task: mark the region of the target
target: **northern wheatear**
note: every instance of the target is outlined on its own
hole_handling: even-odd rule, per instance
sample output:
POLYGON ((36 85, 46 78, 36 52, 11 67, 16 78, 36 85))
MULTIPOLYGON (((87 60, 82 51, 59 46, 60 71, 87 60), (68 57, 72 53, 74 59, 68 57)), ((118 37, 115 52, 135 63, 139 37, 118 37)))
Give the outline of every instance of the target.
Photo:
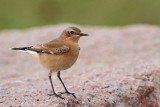
POLYGON ((69 92, 65 86, 60 76, 60 72, 61 70, 65 70, 71 67, 76 61, 79 55, 80 48, 78 44, 78 40, 79 40, 81 36, 88 36, 88 34, 81 33, 81 30, 75 27, 70 27, 66 29, 65 29, 59 37, 47 43, 42 44, 28 47, 14 48, 10 48, 13 50, 23 51, 28 53, 34 56, 42 65, 50 70, 49 74, 48 75, 51 85, 53 92, 52 94, 48 94, 50 95, 54 95, 63 99, 65 98, 61 97, 61 94, 65 94, 65 93, 73 95, 76 99, 76 97, 74 94, 74 93, 69 92), (51 76, 52 76, 52 72, 57 72, 57 76, 62 84, 65 90, 65 92, 60 92, 60 94, 55 93, 55 92, 52 81, 51 76))

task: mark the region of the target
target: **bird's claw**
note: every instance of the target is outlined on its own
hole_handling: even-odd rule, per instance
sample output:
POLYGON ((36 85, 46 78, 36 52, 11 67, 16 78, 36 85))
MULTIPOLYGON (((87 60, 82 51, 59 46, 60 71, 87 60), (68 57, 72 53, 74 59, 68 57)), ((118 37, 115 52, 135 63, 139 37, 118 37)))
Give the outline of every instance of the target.
POLYGON ((65 98, 61 97, 61 94, 52 93, 54 94, 48 94, 48 96, 55 96, 64 100, 64 99, 65 98))
POLYGON ((74 98, 78 98, 75 96, 75 93, 72 93, 67 91, 65 92, 57 92, 60 94, 66 94, 70 95, 71 94, 74 98))

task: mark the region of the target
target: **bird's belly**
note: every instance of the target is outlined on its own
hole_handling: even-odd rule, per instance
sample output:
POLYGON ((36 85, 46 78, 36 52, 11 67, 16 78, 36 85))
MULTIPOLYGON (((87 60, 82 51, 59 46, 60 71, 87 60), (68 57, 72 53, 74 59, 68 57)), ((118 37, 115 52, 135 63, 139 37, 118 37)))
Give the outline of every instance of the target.
POLYGON ((38 57, 42 57, 39 59, 41 59, 40 61, 42 65, 50 70, 57 71, 59 71, 67 69, 71 67, 76 61, 78 57, 79 53, 79 52, 69 52, 64 54, 58 55, 49 55, 48 53, 47 57, 45 54, 43 54, 38 57))

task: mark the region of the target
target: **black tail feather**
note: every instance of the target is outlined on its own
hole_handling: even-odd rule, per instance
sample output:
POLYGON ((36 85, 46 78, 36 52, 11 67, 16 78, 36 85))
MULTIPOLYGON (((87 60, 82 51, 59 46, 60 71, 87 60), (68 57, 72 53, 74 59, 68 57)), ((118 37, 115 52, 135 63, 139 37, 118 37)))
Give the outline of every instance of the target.
POLYGON ((50 52, 51 51, 38 49, 33 49, 31 45, 30 47, 26 47, 14 48, 9 48, 12 50, 18 50, 27 51, 28 50, 33 51, 39 53, 43 53, 54 54, 50 52))
POLYGON ((11 50, 25 50, 31 48, 29 47, 22 47, 18 48, 11 48, 11 50))

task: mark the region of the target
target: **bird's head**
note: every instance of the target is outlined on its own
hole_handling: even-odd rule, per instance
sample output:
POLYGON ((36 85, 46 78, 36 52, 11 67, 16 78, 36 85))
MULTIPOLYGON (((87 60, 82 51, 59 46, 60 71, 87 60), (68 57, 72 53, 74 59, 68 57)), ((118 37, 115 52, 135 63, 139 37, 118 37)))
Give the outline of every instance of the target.
POLYGON ((82 33, 81 30, 75 27, 69 27, 65 29, 62 33, 60 37, 64 40, 76 42, 78 42, 78 41, 81 36, 88 36, 88 34, 82 33))

